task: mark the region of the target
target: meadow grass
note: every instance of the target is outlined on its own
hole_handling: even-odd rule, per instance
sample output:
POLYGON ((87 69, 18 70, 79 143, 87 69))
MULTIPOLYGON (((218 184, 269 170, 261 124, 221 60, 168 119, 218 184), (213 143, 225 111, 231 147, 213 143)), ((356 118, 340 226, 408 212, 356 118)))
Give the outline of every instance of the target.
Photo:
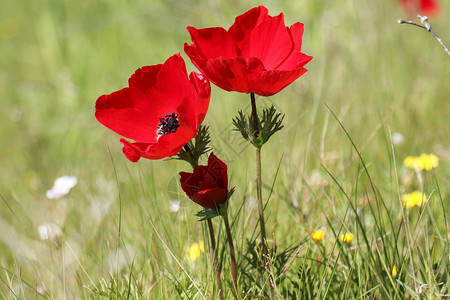
MULTIPOLYGON (((176 52, 181 52, 189 37, 186 27, 230 26, 235 17, 257 4, 252 1, 99 1, 5 0, 0 11, 0 80, 2 104, 0 124, 0 293, 3 299, 215 299, 216 294, 211 255, 206 250, 193 262, 186 257, 187 247, 204 240, 208 250, 206 226, 194 216, 199 208, 180 192, 178 171, 191 171, 188 164, 174 160, 129 162, 122 154, 118 136, 100 125, 93 116, 96 97, 125 87, 129 77, 138 67, 160 63, 176 52), (48 199, 44 194, 61 175, 76 175, 79 182, 63 200, 48 199), (37 227, 45 223, 56 223, 62 230, 62 235, 53 240, 40 240, 37 227), (177 213, 170 210, 170 199, 181 200, 177 213)), ((315 58, 307 65, 309 72, 274 97, 256 99, 261 108, 273 105, 285 115, 284 129, 272 137, 262 150, 266 223, 274 275, 280 294, 289 299, 441 299, 450 295, 449 266, 450 128, 447 123, 450 112, 450 61, 436 41, 424 30, 395 23, 398 18, 406 18, 395 1, 293 1, 260 1, 274 15, 284 11, 287 25, 301 20, 305 25, 303 52, 315 58), (439 167, 430 171, 416 172, 403 166, 404 157, 432 152, 440 157, 439 167), (401 196, 415 190, 424 191, 428 201, 424 206, 404 209, 401 196), (314 242, 309 235, 318 228, 328 232, 321 242, 314 242), (350 231, 356 236, 349 244, 340 241, 339 236, 350 231), (393 144, 393 133, 403 134, 403 143, 393 144)), ((242 297, 249 300, 268 285, 261 267, 258 244, 259 233, 255 192, 254 152, 233 129, 231 120, 239 110, 249 111, 249 96, 213 88, 210 109, 203 124, 210 125, 213 151, 228 164, 231 186, 237 187, 230 203, 230 220, 235 238, 242 297)), ((222 221, 214 218, 226 298, 232 298, 228 253, 222 221)), ((429 20, 444 42, 450 43, 449 26, 450 4, 443 1, 440 15, 429 20)), ((182 52, 190 72, 195 69, 182 52)))

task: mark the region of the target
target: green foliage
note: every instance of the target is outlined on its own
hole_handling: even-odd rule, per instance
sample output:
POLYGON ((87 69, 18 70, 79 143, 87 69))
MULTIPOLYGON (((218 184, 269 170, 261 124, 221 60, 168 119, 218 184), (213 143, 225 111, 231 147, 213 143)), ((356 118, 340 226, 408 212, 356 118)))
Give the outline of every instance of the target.
POLYGON ((255 137, 255 132, 256 132, 254 124, 252 121, 250 115, 248 118, 242 111, 238 111, 238 116, 236 116, 233 120, 233 124, 236 128, 233 130, 239 131, 244 139, 248 141, 252 144, 257 147, 258 143, 257 137, 255 137))
MULTIPOLYGON (((19 0, 2 2, 0 13, 0 82, 2 94, 0 125, 0 294, 3 299, 214 299, 217 295, 205 226, 194 214, 200 209, 180 191, 177 174, 190 166, 177 160, 128 162, 122 154, 118 136, 101 126, 94 118, 94 104, 98 96, 124 88, 129 77, 138 67, 160 63, 181 49, 189 37, 185 27, 230 26, 236 16, 256 4, 252 1, 81 1, 19 0), (47 199, 45 195, 55 178, 64 175, 76 175, 79 182, 64 199, 47 199), (58 225, 63 233, 54 240, 41 240, 37 229, 40 224, 52 222, 58 225), (186 257, 186 250, 193 242, 205 241, 205 251, 193 262, 186 257), (179 200, 179 211, 171 211, 171 200, 179 200)), ((305 25, 303 51, 314 57, 305 75, 278 94, 258 102, 270 112, 270 102, 276 107, 270 128, 284 117, 283 128, 263 148, 263 193, 273 277, 280 293, 287 299, 443 299, 450 293, 449 234, 448 215, 450 188, 448 102, 450 92, 448 58, 433 38, 425 31, 395 23, 399 17, 406 18, 395 1, 294 1, 261 1, 273 15, 283 12, 288 25, 301 20, 305 25), (401 163, 406 156, 433 152, 441 158, 439 168, 418 174, 401 163), (410 209, 403 208, 400 195, 421 189, 427 196, 427 205, 410 209), (309 236, 316 229, 324 229, 329 234, 317 244, 309 236), (340 241, 338 236, 348 231, 356 234, 350 245, 340 241), (392 136, 398 132, 404 135, 404 143, 392 144, 392 136), (393 265, 398 273, 392 276, 393 265)), ((236 189, 228 208, 238 258, 238 272, 244 299, 252 299, 270 285, 261 266, 257 217, 254 200, 254 150, 244 148, 234 152, 228 148, 240 146, 226 132, 232 132, 232 117, 249 105, 248 95, 224 92, 213 86, 211 103, 205 122, 210 128, 213 149, 229 166, 230 182, 236 189)), ((222 218, 213 218, 226 299, 233 298, 227 249, 222 218)), ((430 18, 431 26, 450 45, 446 20, 450 14, 450 2, 441 0, 442 10, 437 18, 430 18)), ((186 60, 189 71, 195 67, 186 60)))
POLYGON ((272 106, 268 109, 264 109, 263 114, 261 118, 261 126, 259 136, 260 141, 258 144, 261 146, 266 143, 273 134, 279 131, 284 127, 282 124, 284 117, 281 113, 277 113, 276 109, 272 106))
POLYGON ((211 151, 211 148, 208 146, 211 141, 209 131, 209 126, 201 125, 197 132, 196 137, 187 144, 183 148, 175 157, 179 160, 183 160, 189 162, 194 169, 198 164, 198 162, 201 156, 211 151))
POLYGON ((240 132, 243 138, 248 141, 256 147, 262 147, 269 139, 273 134, 279 131, 283 128, 282 122, 285 116, 280 113, 278 113, 273 105, 268 109, 264 109, 263 112, 262 117, 257 119, 258 129, 258 134, 256 134, 254 123, 252 120, 251 116, 245 116, 242 111, 239 111, 237 116, 233 119, 233 125, 235 126, 235 130, 240 132))

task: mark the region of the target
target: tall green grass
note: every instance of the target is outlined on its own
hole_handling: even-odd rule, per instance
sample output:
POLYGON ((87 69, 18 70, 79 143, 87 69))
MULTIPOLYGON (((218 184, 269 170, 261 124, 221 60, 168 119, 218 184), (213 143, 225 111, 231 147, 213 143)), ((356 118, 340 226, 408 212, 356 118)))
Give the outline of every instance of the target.
MULTIPOLYGON (((118 136, 101 126, 93 117, 96 97, 125 87, 129 76, 140 66, 160 63, 173 54, 182 50, 189 37, 185 27, 231 26, 234 17, 258 4, 251 1, 97 1, 7 0, 0 11, 0 84, 2 108, 0 112, 0 290, 2 299, 200 299, 216 297, 211 255, 207 251, 192 263, 186 258, 185 251, 192 243, 207 240, 206 227, 193 216, 200 209, 182 194, 178 186, 178 171, 188 171, 191 167, 176 160, 128 162, 122 154, 118 136), (49 200, 45 195, 55 177, 74 174, 79 180, 77 186, 62 200, 49 200), (40 240, 37 227, 50 222, 60 225, 63 234, 55 241, 40 240), (179 212, 169 211, 172 197, 181 200, 179 212)), ((284 11, 287 25, 301 20, 305 25, 303 51, 314 57, 303 77, 280 93, 268 99, 258 98, 260 106, 273 104, 286 115, 283 130, 275 135, 262 151, 268 237, 274 274, 279 291, 287 299, 440 299, 449 294, 449 233, 450 127, 446 124, 450 110, 449 59, 427 31, 395 23, 398 17, 405 17, 395 1, 280 1, 262 1, 273 15, 284 11), (436 153, 441 158, 439 168, 418 174, 402 165, 404 157, 423 153, 436 153), (404 209, 400 195, 422 189, 429 198, 426 206, 404 209), (323 228, 328 234, 321 243, 312 242, 309 232, 323 228), (339 236, 348 231, 356 235, 350 244, 341 243, 339 236), (396 132, 401 132, 406 140, 395 146, 390 137, 396 132), (392 277, 392 266, 398 270, 392 277)), ((229 166, 230 184, 237 187, 230 204, 230 218, 234 235, 243 297, 249 300, 267 286, 259 258, 253 155, 232 129, 231 121, 238 111, 248 109, 249 96, 213 88, 210 109, 204 123, 210 126, 214 150, 229 166)), ((219 243, 219 255, 227 298, 233 297, 224 228, 220 220, 214 220, 219 243)), ((441 15, 430 19, 432 27, 450 45, 448 26, 449 4, 443 1, 441 15)), ((188 70, 195 70, 188 61, 188 70)))

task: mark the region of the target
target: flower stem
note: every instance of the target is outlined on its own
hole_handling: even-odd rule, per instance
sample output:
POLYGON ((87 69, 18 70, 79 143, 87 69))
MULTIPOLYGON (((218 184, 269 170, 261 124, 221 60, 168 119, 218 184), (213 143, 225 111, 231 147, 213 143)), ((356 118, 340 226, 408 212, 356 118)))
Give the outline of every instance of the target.
POLYGON ((256 170, 257 192, 257 199, 258 205, 259 219, 261 235, 263 255, 263 261, 265 262, 268 258, 268 253, 266 241, 265 219, 264 216, 264 205, 262 199, 262 193, 261 170, 261 148, 257 147, 256 148, 256 170))
POLYGON ((223 294, 221 278, 220 274, 220 270, 218 262, 218 258, 216 248, 213 225, 211 219, 208 219, 207 221, 210 237, 211 245, 211 249, 213 253, 213 263, 215 271, 215 274, 218 291, 218 296, 219 300, 223 300, 223 294))
POLYGON ((255 95, 254 93, 250 93, 251 99, 252 114, 252 118, 254 130, 254 136, 257 137, 258 137, 259 133, 259 125, 258 127, 259 122, 257 114, 256 105, 255 95))
POLYGON ((241 299, 238 286, 237 267, 235 251, 231 232, 231 228, 229 222, 228 216, 226 213, 223 217, 225 225, 227 237, 230 253, 231 266, 231 270, 233 281, 233 291, 237 299, 241 299))
MULTIPOLYGON (((264 216, 264 208, 262 198, 262 193, 261 170, 261 147, 256 147, 256 170, 257 192, 257 197, 259 217, 260 229, 261 233, 262 253, 263 266, 266 268, 268 260, 268 251, 266 241, 265 219, 264 216)), ((252 114, 252 119, 254 127, 254 135, 256 139, 259 134, 259 125, 258 127, 259 122, 256 108, 256 104, 254 92, 250 94, 251 98, 252 114)))

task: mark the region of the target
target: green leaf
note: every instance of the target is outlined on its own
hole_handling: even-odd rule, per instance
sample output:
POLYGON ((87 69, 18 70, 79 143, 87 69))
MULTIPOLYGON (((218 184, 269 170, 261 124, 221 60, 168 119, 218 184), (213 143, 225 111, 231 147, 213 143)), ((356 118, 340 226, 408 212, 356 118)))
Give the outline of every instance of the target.
POLYGON ((217 210, 207 208, 198 212, 197 212, 196 216, 200 218, 199 222, 200 221, 204 221, 210 219, 211 219, 220 215, 220 212, 217 210))
POLYGON ((282 123, 284 119, 284 114, 278 113, 273 105, 268 109, 263 110, 263 115, 261 121, 260 135, 259 136, 262 143, 261 146, 268 141, 271 136, 275 133, 279 131, 284 127, 282 123))
POLYGON ((257 135, 252 121, 250 116, 244 115, 242 111, 238 111, 238 116, 233 119, 233 123, 236 128, 235 130, 240 131, 244 139, 245 139, 254 145, 254 146, 259 148, 267 142, 273 134, 280 130, 284 127, 282 123, 284 119, 284 115, 277 112, 273 105, 268 109, 263 109, 263 115, 260 121, 258 117, 258 127, 259 134, 257 135))
POLYGON ((202 125, 198 130, 195 138, 187 143, 174 158, 179 160, 183 160, 189 162, 194 169, 198 164, 199 158, 204 154, 208 153, 211 149, 208 145, 210 141, 209 126, 202 125))

